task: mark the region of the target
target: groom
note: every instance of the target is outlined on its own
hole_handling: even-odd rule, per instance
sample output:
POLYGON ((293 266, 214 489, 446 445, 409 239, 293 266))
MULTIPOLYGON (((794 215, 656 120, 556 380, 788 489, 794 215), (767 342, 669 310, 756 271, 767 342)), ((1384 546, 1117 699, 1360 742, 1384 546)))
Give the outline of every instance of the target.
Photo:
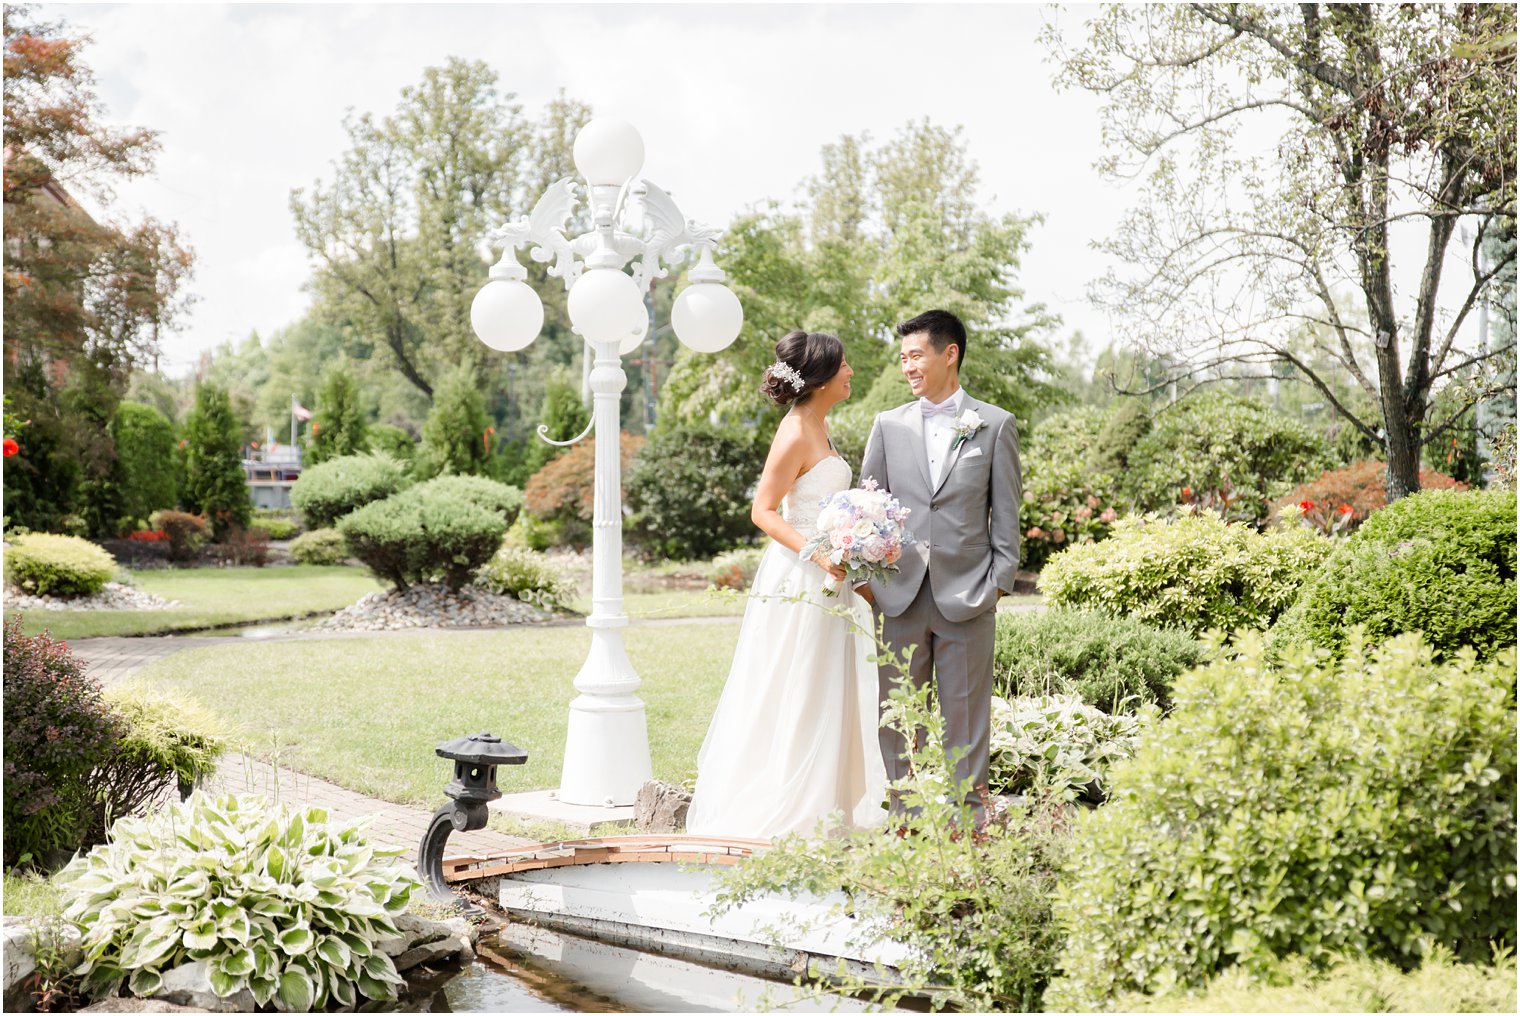
MULTIPOLYGON (((1020 553, 1021 472, 1015 419, 1007 411, 972 398, 960 387, 959 375, 968 342, 963 322, 946 310, 931 310, 898 325, 901 367, 916 401, 876 415, 859 475, 873 478, 911 511, 907 525, 916 542, 905 550, 897 574, 869 582, 869 597, 883 619, 884 640, 897 652, 914 645, 908 677, 917 687, 933 680, 944 721, 947 754, 965 747, 955 775, 973 788, 965 802, 981 814, 978 788, 987 785, 996 607, 1000 597, 1013 589, 1020 553)), ((879 739, 889 780, 907 775, 906 744, 899 733, 882 728, 879 739)), ((899 671, 884 664, 879 669, 880 698, 884 703, 899 671)))

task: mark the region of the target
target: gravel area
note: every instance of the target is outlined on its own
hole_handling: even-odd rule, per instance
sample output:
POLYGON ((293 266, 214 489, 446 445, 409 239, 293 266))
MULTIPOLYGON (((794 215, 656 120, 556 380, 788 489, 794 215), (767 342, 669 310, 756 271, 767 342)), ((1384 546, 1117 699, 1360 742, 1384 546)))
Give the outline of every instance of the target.
POLYGON ((100 593, 87 597, 77 598, 64 598, 28 594, 12 587, 5 588, 4 603, 7 608, 17 610, 156 610, 182 606, 178 601, 170 601, 120 583, 107 582, 100 593))
POLYGON ((511 624, 536 623, 556 619, 554 615, 510 596, 498 594, 477 586, 467 586, 455 592, 440 584, 418 584, 404 591, 390 590, 368 594, 355 604, 312 626, 311 631, 368 630, 379 631, 434 627, 498 627, 511 624))

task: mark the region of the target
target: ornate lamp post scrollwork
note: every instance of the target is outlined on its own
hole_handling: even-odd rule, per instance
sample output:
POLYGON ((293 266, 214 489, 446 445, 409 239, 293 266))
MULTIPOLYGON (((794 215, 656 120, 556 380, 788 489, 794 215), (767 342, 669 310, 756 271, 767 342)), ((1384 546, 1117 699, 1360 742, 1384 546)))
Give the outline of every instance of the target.
MULTIPOLYGON (((644 704, 636 693, 641 683, 624 650, 620 452, 620 397, 628 382, 618 357, 637 350, 650 328, 643 296, 651 283, 696 260, 672 310, 672 325, 679 340, 697 352, 717 352, 734 342, 743 323, 742 309, 713 258, 720 233, 687 220, 667 193, 649 181, 633 182, 644 161, 643 141, 631 124, 599 117, 582 128, 574 143, 574 161, 583 177, 593 228, 572 238, 566 232, 580 196, 572 177, 554 182, 528 214, 493 231, 481 249, 488 262, 497 249, 501 253, 471 308, 471 324, 480 339, 494 349, 511 353, 528 347, 543 327, 543 308, 518 257, 522 249, 567 286, 571 326, 593 349, 591 429, 595 434, 593 549, 592 646, 574 682, 579 695, 571 703, 559 798, 567 804, 602 806, 629 805, 651 772, 644 704), (629 198, 642 196, 642 231, 634 233, 627 224, 629 198)), ((569 442, 548 442, 562 446, 583 440, 586 432, 569 442)))

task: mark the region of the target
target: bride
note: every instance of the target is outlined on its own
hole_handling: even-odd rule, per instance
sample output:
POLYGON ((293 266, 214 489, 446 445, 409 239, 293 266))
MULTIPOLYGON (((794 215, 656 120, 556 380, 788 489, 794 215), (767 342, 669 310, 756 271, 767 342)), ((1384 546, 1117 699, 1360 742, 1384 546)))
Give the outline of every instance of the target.
POLYGON ((883 816, 885 773, 878 746, 878 684, 871 639, 831 610, 848 609, 863 632, 874 629, 868 606, 846 587, 837 597, 824 594, 825 582, 837 590, 846 574, 819 552, 801 561, 797 552, 813 537, 820 499, 851 487, 852 469, 834 449, 824 421, 829 409, 849 397, 852 372, 838 337, 794 330, 776 344, 777 361, 767 369, 762 391, 777 404, 791 407, 774 436, 754 500, 751 518, 772 540, 761 559, 743 620, 731 670, 698 757, 698 779, 686 820, 689 833, 766 839, 793 832, 812 833, 822 819, 842 827, 872 825, 883 816))

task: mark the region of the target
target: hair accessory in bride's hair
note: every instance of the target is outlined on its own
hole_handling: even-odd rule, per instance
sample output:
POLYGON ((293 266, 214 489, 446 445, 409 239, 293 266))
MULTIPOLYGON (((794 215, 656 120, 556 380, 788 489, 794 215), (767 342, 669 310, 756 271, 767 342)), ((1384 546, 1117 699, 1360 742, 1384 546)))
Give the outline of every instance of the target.
POLYGON ((789 384, 795 392, 801 392, 805 386, 805 381, 797 370, 783 361, 778 361, 767 367, 767 373, 789 384))

